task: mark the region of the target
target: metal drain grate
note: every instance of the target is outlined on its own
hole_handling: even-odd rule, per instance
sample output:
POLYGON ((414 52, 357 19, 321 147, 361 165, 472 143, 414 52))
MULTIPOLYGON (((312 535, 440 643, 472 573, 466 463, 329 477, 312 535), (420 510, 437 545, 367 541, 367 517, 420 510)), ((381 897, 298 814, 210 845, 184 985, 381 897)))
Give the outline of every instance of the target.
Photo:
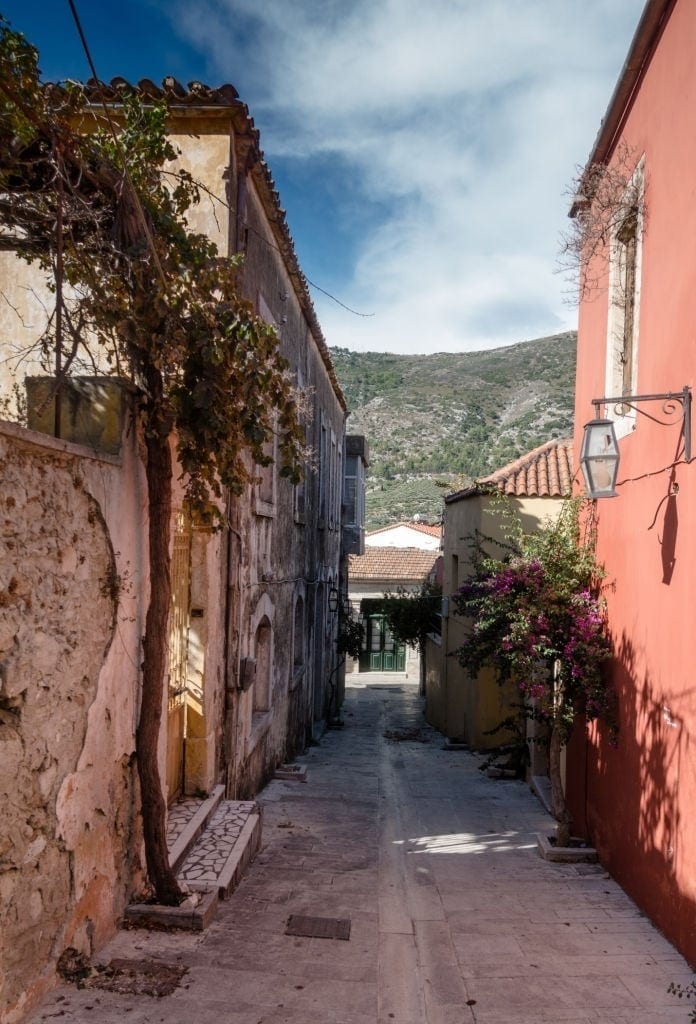
POLYGON ((326 918, 297 915, 291 915, 288 919, 285 931, 285 935, 319 938, 349 940, 351 928, 351 919, 326 918))

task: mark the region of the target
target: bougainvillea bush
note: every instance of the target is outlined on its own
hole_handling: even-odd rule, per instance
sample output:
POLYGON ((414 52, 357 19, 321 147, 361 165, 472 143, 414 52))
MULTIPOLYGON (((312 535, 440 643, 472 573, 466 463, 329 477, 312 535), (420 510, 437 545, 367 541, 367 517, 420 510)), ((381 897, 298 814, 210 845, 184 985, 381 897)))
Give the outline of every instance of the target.
POLYGON ((601 586, 603 573, 595 558, 593 533, 587 517, 582 515, 582 502, 576 498, 566 502, 557 521, 546 523, 533 534, 525 534, 505 498, 494 505, 504 524, 502 544, 480 536, 474 537, 474 573, 453 598, 457 612, 471 620, 470 636, 457 653, 460 662, 474 676, 483 666, 492 666, 500 682, 512 679, 519 687, 527 714, 550 726, 550 773, 554 798, 554 812, 560 823, 570 825, 560 780, 560 749, 569 737, 578 714, 590 719, 601 718, 608 722, 611 741, 615 742, 617 730, 613 693, 606 684, 606 664, 613 652, 607 632, 601 586))

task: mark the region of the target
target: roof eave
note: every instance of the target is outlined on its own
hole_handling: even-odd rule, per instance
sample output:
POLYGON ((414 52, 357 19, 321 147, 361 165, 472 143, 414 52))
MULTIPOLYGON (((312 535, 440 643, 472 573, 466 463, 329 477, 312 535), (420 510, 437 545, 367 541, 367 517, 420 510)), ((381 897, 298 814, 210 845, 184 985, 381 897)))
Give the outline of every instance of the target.
POLYGON ((135 85, 120 77, 112 79, 110 83, 98 82, 91 78, 84 86, 88 101, 95 108, 106 104, 111 110, 119 108, 125 92, 136 88, 147 101, 165 100, 170 115, 181 120, 195 116, 201 116, 230 119, 236 132, 249 138, 254 152, 252 172, 270 227, 285 265, 342 412, 347 415, 347 404, 333 365, 327 343, 320 326, 309 290, 309 285, 297 257, 294 243, 273 177, 260 147, 260 137, 248 107, 239 97, 236 89, 228 83, 218 88, 211 88, 199 82, 190 82, 187 89, 170 76, 165 79, 161 88, 149 79, 140 79, 135 85))
MULTIPOLYGON (((605 163, 609 158, 619 138, 646 67, 677 0, 647 0, 646 4, 635 32, 627 55, 585 167, 586 169, 594 164, 605 163)), ((575 197, 569 213, 574 218, 588 199, 584 196, 575 197)))

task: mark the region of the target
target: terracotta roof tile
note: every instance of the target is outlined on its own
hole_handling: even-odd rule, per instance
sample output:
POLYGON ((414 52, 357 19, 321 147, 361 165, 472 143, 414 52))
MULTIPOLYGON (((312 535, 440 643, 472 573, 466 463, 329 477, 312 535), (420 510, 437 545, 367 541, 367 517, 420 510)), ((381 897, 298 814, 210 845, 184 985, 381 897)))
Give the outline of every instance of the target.
POLYGON ((417 548, 373 547, 367 548, 364 555, 349 555, 349 581, 362 580, 380 580, 422 582, 432 570, 439 556, 438 552, 421 550, 417 548))
POLYGON ((386 531, 401 527, 407 527, 429 536, 440 538, 442 534, 442 529, 441 525, 434 525, 406 520, 389 524, 383 527, 368 531, 367 536, 376 536, 386 531))
MULTIPOLYGON (((260 146, 260 136, 247 106, 240 100, 236 89, 230 83, 214 88, 193 80, 186 87, 169 75, 159 88, 151 79, 143 78, 135 85, 121 77, 113 78, 109 84, 90 79, 84 85, 86 96, 91 104, 119 104, 125 93, 135 89, 148 98, 154 100, 165 99, 171 109, 183 108, 184 112, 204 108, 229 109, 239 136, 247 139, 250 144, 252 173, 279 250, 283 257, 335 392, 344 411, 346 407, 345 399, 334 370, 327 344, 314 309, 307 280, 299 264, 294 244, 275 183, 260 146)), ((60 90, 60 86, 48 85, 49 89, 60 90)))
POLYGON ((445 501, 450 502, 478 494, 484 493, 494 487, 506 494, 518 497, 569 497, 572 490, 573 468, 573 439, 561 439, 547 442, 537 448, 480 480, 474 486, 446 496, 445 501))

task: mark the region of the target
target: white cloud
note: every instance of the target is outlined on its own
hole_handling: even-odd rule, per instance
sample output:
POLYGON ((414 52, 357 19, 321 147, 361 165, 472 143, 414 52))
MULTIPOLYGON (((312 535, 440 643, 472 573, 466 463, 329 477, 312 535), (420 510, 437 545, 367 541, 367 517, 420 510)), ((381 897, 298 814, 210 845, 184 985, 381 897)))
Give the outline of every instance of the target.
POLYGON ((316 303, 328 342, 349 347, 416 351, 489 347, 573 326, 575 314, 562 304, 563 282, 554 272, 558 235, 565 223, 564 189, 589 151, 643 5, 641 0, 434 0, 300 0, 209 0, 207 7, 183 5, 175 12, 182 32, 208 55, 220 78, 237 84, 263 131, 262 142, 272 168, 274 157, 306 161, 333 156, 353 177, 352 203, 361 196, 388 212, 360 234, 353 275, 340 282, 340 298, 354 308, 375 310, 374 319, 356 319, 322 297, 316 303))

